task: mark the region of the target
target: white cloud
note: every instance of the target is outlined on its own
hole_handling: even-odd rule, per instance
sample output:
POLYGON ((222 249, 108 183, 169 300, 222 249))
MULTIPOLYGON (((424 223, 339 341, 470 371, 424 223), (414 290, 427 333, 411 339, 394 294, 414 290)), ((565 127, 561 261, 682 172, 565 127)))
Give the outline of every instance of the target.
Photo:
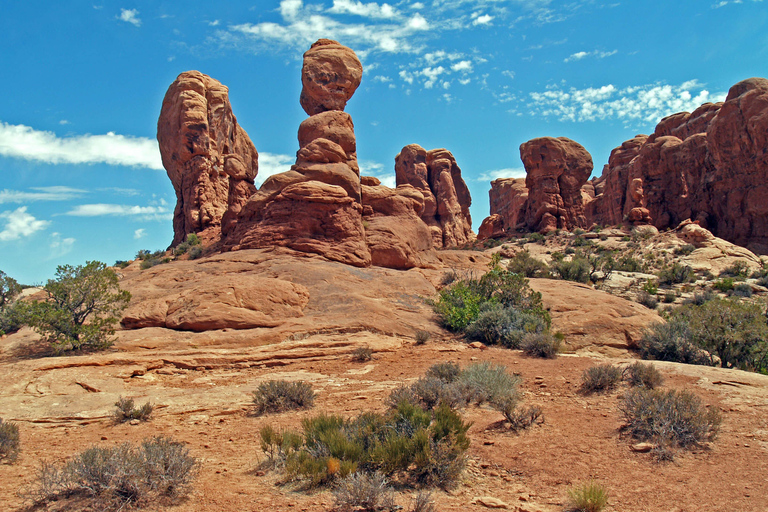
POLYGON ((288 171, 295 162, 295 157, 290 155, 269 153, 265 152, 259 152, 259 167, 258 174, 255 179, 256 186, 259 187, 268 177, 279 173, 288 171))
POLYGON ((430 23, 418 12, 411 15, 403 15, 387 4, 365 3, 348 0, 335 0, 333 6, 325 12, 322 5, 304 5, 303 0, 282 0, 278 9, 283 22, 244 23, 230 26, 228 32, 219 32, 219 37, 222 43, 239 44, 239 36, 255 42, 267 44, 273 48, 275 44, 302 51, 320 38, 332 38, 340 41, 345 45, 354 47, 358 53, 364 53, 371 49, 387 53, 415 52, 419 46, 414 39, 429 31, 430 23), (358 14, 366 17, 371 21, 358 23, 347 23, 333 18, 328 14, 358 14))
POLYGON ((50 250, 49 259, 53 259, 68 254, 72 249, 76 239, 70 237, 64 238, 57 232, 55 232, 50 235, 49 248, 50 250))
POLYGON ((615 55, 619 51, 615 50, 609 52, 605 52, 596 50, 595 51, 589 52, 582 51, 572 54, 568 57, 564 59, 564 62, 571 62, 581 60, 587 57, 595 57, 601 59, 615 55))
POLYGON ((123 21, 132 24, 137 27, 141 26, 141 21, 138 17, 139 11, 135 9, 121 9, 121 12, 118 18, 123 21))
POLYGON ((144 228, 140 228, 140 229, 135 230, 134 235, 134 239, 140 239, 146 236, 146 232, 144 228))
POLYGON ((110 132, 104 135, 93 135, 89 134, 69 137, 59 137, 53 132, 36 130, 24 125, 16 125, 0 122, 0 156, 12 157, 52 164, 93 164, 100 163, 112 165, 120 165, 162 170, 163 167, 157 142, 153 139, 121 135, 110 132))
POLYGON ((556 86, 550 87, 545 92, 535 92, 528 94, 532 101, 528 102, 533 114, 556 118, 562 121, 582 122, 609 119, 622 120, 625 125, 654 124, 667 115, 683 111, 692 111, 703 103, 723 101, 727 93, 710 93, 698 80, 692 80, 676 86, 658 83, 628 87, 620 89, 611 84, 597 88, 576 89, 572 88, 566 90, 556 86))
POLYGON ((477 179, 477 181, 486 182, 501 178, 526 178, 526 172, 524 168, 504 168, 500 169, 487 171, 481 174, 477 179))
POLYGON ((333 13, 350 14, 372 18, 381 18, 388 19, 397 17, 399 14, 395 8, 386 3, 380 5, 376 3, 364 3, 359 1, 349 0, 333 0, 333 6, 328 11, 333 13))
MULTIPOLYGON (((720 8, 730 4, 742 4, 745 2, 742 0, 724 0, 717 3, 712 6, 714 8, 720 8)), ((757 3, 762 2, 762 0, 752 0, 753 3, 757 3)))
POLYGON ((385 83, 391 82, 391 78, 387 77, 388 76, 376 75, 378 76, 374 76, 373 80, 378 82, 385 83))
POLYGON ((97 203, 99 204, 88 204, 78 205, 65 214, 69 216, 84 217, 119 216, 134 217, 143 220, 168 220, 172 219, 172 213, 167 208, 160 206, 149 206, 127 205, 97 203))
POLYGON ((59 121, 60 126, 61 125, 66 125, 70 124, 70 121, 66 120, 67 119, 63 119, 59 121))
POLYGON ((504 70, 502 73, 502 75, 509 77, 510 79, 514 79, 516 75, 514 71, 508 70, 504 70))
POLYGON ((384 170, 384 165, 378 162, 362 160, 359 163, 361 175, 370 176, 374 177, 380 180, 383 185, 392 188, 396 188, 396 178, 393 171, 388 172, 384 170))
POLYGON ((486 14, 477 17, 473 20, 472 24, 476 26, 479 25, 488 25, 494 18, 495 17, 490 15, 486 14))
POLYGON ((23 203, 35 201, 61 201, 74 199, 80 197, 88 191, 64 186, 50 186, 48 187, 32 187, 30 191, 20 191, 5 189, 0 191, 0 204, 7 203, 23 203))
POLYGON ((452 65, 451 68, 454 72, 462 72, 467 73, 472 72, 473 68, 471 61, 467 60, 463 60, 459 62, 452 65))
POLYGON ((446 72, 446 69, 441 66, 435 67, 437 68, 428 67, 422 70, 421 74, 425 76, 426 80, 424 83, 424 87, 428 89, 432 88, 440 75, 446 72))
POLYGON ((0 213, 0 219, 5 220, 5 226, 0 233, 0 240, 5 242, 16 240, 23 237, 28 237, 39 231, 45 229, 50 223, 49 221, 39 220, 27 212, 27 207, 24 206, 12 211, 7 211, 0 213))
POLYGON ((220 24, 220 20, 217 19, 207 23, 210 26, 219 26, 220 24))

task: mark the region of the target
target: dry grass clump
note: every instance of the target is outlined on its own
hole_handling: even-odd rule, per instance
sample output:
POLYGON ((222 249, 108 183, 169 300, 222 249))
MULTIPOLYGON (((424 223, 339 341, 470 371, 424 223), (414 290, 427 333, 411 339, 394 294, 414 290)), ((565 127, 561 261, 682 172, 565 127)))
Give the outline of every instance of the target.
POLYGON ((614 389, 622 379, 622 370, 608 363, 599 365, 591 367, 585 370, 582 375, 581 391, 584 393, 591 393, 608 391, 614 389))
POLYGON ((520 344, 520 347, 526 355, 533 357, 545 358, 550 359, 555 358, 560 350, 562 342, 562 335, 553 335, 547 332, 529 333, 525 334, 520 344))
POLYGON ((290 382, 283 380, 271 380, 260 384, 258 388, 253 394, 253 402, 255 406, 255 415, 261 415, 267 413, 273 413, 282 412, 290 410, 298 410, 311 408, 314 404, 315 395, 310 384, 303 381, 290 382))
POLYGON ((641 386, 650 389, 656 388, 662 384, 664 379, 662 375, 652 364, 648 363, 635 362, 624 369, 623 374, 623 378, 630 386, 635 387, 641 386))
POLYGON ((369 347, 359 347, 353 351, 352 355, 352 359, 357 362, 367 362, 372 360, 373 356, 373 350, 369 347))
POLYGON ((18 427, 15 423, 9 422, 4 422, 0 417, 0 461, 5 460, 12 462, 16 460, 20 451, 20 440, 18 427))
POLYGON ((719 430, 721 419, 719 412, 715 408, 708 409, 702 405, 701 400, 691 392, 671 390, 666 391, 641 388, 634 388, 628 392, 620 405, 620 409, 624 415, 626 422, 624 429, 630 436, 641 441, 649 441, 656 445, 655 453, 659 459, 666 460, 673 459, 673 448, 687 448, 715 438, 719 430))
POLYGON ((591 481, 571 487, 568 491, 568 495, 570 503, 569 512, 599 512, 603 510, 607 504, 608 496, 607 492, 604 486, 594 481, 591 481))
POLYGON ((84 497, 95 510, 122 510, 130 506, 140 507, 160 501, 168 501, 186 494, 196 474, 198 462, 183 444, 166 437, 157 437, 144 440, 140 446, 134 447, 127 443, 108 448, 94 447, 89 448, 60 466, 45 464, 39 472, 37 489, 31 494, 38 503, 44 503, 72 496, 84 497))
POLYGON ((333 492, 335 500, 335 509, 339 512, 370 512, 389 511, 395 508, 394 492, 388 484, 386 477, 381 472, 367 473, 357 472, 340 480, 333 492))
POLYGON ((152 414, 154 407, 149 401, 140 407, 136 407, 133 399, 129 398, 124 398, 121 396, 115 404, 116 409, 114 413, 115 421, 121 423, 133 420, 148 421, 152 414))
POLYGON ((416 345, 422 345, 426 343, 431 337, 431 333, 427 331, 423 330, 417 330, 415 333, 415 339, 416 345))

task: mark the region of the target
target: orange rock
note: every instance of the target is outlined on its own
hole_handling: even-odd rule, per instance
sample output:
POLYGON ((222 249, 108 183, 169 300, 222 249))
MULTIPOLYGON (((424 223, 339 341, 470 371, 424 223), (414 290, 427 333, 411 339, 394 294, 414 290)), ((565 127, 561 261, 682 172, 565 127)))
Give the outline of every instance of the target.
POLYGON ((300 100, 302 106, 309 116, 332 110, 338 110, 343 111, 347 102, 352 96, 361 82, 363 70, 362 65, 353 51, 335 41, 327 39, 319 39, 304 55, 302 74, 302 90, 300 100))

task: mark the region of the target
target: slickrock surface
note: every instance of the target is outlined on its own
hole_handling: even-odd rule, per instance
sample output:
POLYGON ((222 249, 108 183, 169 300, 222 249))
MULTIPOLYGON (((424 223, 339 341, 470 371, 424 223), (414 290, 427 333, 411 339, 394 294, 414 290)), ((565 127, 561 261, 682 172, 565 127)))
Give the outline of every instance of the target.
POLYGON ((188 71, 179 75, 169 88, 164 98, 157 133, 163 164, 173 184, 177 198, 173 221, 174 231, 173 246, 183 242, 189 233, 199 234, 208 245, 220 240, 222 227, 226 230, 235 219, 245 201, 255 192, 254 179, 258 172, 258 154, 247 134, 237 122, 228 97, 228 89, 215 79, 196 71, 188 71))

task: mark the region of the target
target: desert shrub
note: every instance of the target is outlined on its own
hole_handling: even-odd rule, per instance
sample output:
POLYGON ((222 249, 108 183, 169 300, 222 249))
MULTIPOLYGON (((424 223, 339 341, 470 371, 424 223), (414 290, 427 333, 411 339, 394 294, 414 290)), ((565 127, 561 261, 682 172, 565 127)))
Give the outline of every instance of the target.
POLYGON ((498 365, 487 362, 469 364, 461 373, 457 381, 468 388, 473 394, 473 401, 478 404, 487 403, 493 404, 510 396, 517 396, 520 378, 509 374, 504 365, 498 365))
POLYGON ((481 311, 476 320, 466 327, 466 336, 470 339, 481 341, 487 344, 500 344, 509 348, 518 348, 522 340, 527 333, 544 333, 547 329, 546 321, 539 315, 524 312, 514 308, 509 308, 497 303, 487 303, 481 307, 481 311))
POLYGON ((574 239, 570 242, 570 246, 575 247, 590 247, 594 245, 594 244, 591 240, 587 239, 579 235, 574 237, 574 239))
POLYGON ((148 421, 150 418, 153 411, 154 407, 149 401, 140 407, 136 407, 133 399, 129 398, 124 398, 121 396, 115 404, 116 409, 114 413, 115 421, 119 423, 133 420, 148 421))
POLYGON ((716 281, 712 284, 713 288, 719 291, 724 293, 729 291, 734 288, 735 282, 732 277, 727 277, 716 281))
POLYGON ((443 403, 430 412, 404 401, 384 414, 366 412, 353 419, 322 415, 303 419, 299 443, 285 457, 285 468, 289 477, 301 480, 309 486, 317 486, 337 481, 357 472, 373 473, 378 472, 389 478, 394 477, 413 484, 436 485, 446 488, 452 486, 460 475, 465 462, 464 453, 470 444, 466 433, 470 425, 462 420, 461 415, 443 403))
POLYGON ((122 269, 124 269, 130 265, 130 261, 121 260, 117 260, 113 266, 122 269))
POLYGON ((559 351, 562 343, 561 337, 544 332, 536 333, 531 332, 525 335, 520 343, 520 347, 526 355, 534 357, 545 358, 554 358, 559 351))
POLYGON ((15 461, 20 451, 20 439, 18 426, 12 422, 4 422, 0 417, 0 461, 5 460, 11 462, 15 461))
POLYGON ((673 318, 669 322, 653 324, 645 329, 639 342, 638 347, 643 358, 684 363, 688 364, 711 365, 711 360, 701 347, 694 343, 692 333, 685 321, 673 318))
POLYGON ((581 392, 586 393, 602 392, 614 389, 622 379, 622 370, 608 363, 587 368, 582 374, 581 392))
POLYGON ((352 356, 352 360, 359 362, 366 362, 372 360, 373 356, 373 350, 369 347, 358 347, 353 351, 352 356))
POLYGON ((651 295, 656 295, 658 292, 658 285, 656 281, 652 280, 647 280, 643 283, 642 288, 642 290, 651 295))
POLYGON ((0 311, 12 303, 21 292, 23 287, 14 279, 10 277, 2 271, 0 271, 0 311))
POLYGON ((695 281, 695 274, 693 270, 690 266, 680 264, 680 263, 676 261, 669 265, 668 265, 661 269, 657 273, 659 284, 665 285, 678 284, 695 281))
POLYGON ((676 293, 673 291, 668 291, 664 294, 663 299, 664 303, 673 303, 676 301, 677 297, 676 293))
POLYGON ((129 304, 131 295, 128 291, 120 289, 117 274, 103 263, 96 261, 89 261, 83 266, 58 265, 56 273, 56 280, 49 280, 43 289, 48 295, 47 300, 31 304, 28 311, 28 322, 57 352, 81 349, 99 349, 111 346, 113 341, 109 338, 115 331, 115 327, 123 311, 129 304))
POLYGON ((303 442, 302 437, 294 432, 288 431, 277 431, 270 425, 263 425, 259 432, 261 450, 267 457, 267 466, 275 467, 279 466, 284 467, 287 456, 300 448, 303 442))
POLYGON ((147 269, 160 264, 164 264, 170 262, 171 258, 166 255, 165 251, 159 250, 152 252, 145 250, 139 250, 136 255, 136 258, 141 260, 140 267, 143 271, 147 269))
POLYGON ((189 257, 190 260, 194 260, 200 258, 203 254, 204 250, 202 246, 195 246, 191 248, 190 249, 188 253, 189 257))
POLYGON ((396 409, 401 402, 405 402, 414 405, 419 405, 420 399, 414 390, 413 385, 409 386, 403 385, 392 390, 386 399, 385 404, 392 409, 396 409))
POLYGON ((0 335, 17 331, 26 321, 24 305, 15 300, 22 291, 22 286, 14 279, 8 276, 2 271, 0 271, 0 335))
POLYGON ((678 247, 676 247, 673 251, 675 255, 681 256, 685 256, 689 255, 695 250, 695 246, 694 246, 690 244, 685 244, 685 245, 678 247))
POLYGON ((619 271, 632 272, 642 272, 642 266, 641 262, 629 254, 619 257, 616 262, 615 270, 619 271))
POLYGON ((415 333, 415 341, 417 345, 422 345, 426 343, 431 338, 431 334, 427 331, 423 330, 417 330, 415 333))
POLYGON ((537 243, 542 244, 545 242, 546 238, 543 234, 536 232, 534 232, 527 235, 527 238, 529 242, 537 243))
POLYGON ((254 414, 259 415, 267 413, 275 413, 290 410, 298 410, 311 408, 314 404, 315 395, 310 384, 303 381, 290 382, 283 380, 271 380, 266 382, 261 383, 258 388, 253 394, 253 402, 255 406, 254 414))
POLYGON ((121 510, 128 506, 141 506, 186 495, 195 476, 198 463, 183 444, 166 437, 156 437, 144 440, 140 446, 134 447, 127 443, 108 448, 90 447, 60 466, 44 465, 38 475, 38 488, 34 493, 39 502, 47 502, 74 495, 87 497, 100 510, 121 510))
POLYGON ((340 480, 333 491, 335 502, 335 509, 340 512, 376 512, 393 510, 395 506, 394 493, 383 474, 376 472, 371 474, 356 472, 340 480))
POLYGON ((507 270, 514 273, 522 275, 526 277, 545 277, 549 275, 549 270, 547 264, 543 261, 536 258, 530 255, 529 251, 525 250, 518 253, 511 259, 507 265, 507 270))
POLYGON ((431 493, 423 490, 418 492, 414 498, 411 506, 408 512, 438 512, 433 501, 431 493))
POLYGON ((607 504, 608 499, 608 495, 604 486, 594 481, 591 481, 570 487, 568 490, 569 505, 568 512, 599 512, 603 510, 607 504))
POLYGON ((713 440, 718 432, 721 420, 719 413, 715 408, 708 409, 701 404, 701 400, 691 392, 671 390, 666 391, 641 388, 634 388, 627 393, 620 405, 620 409, 624 416, 626 423, 624 430, 635 439, 652 442, 657 445, 656 454, 661 458, 667 459, 672 457, 671 450, 677 447, 685 448, 713 440))
MULTIPOLYGON (((430 410, 443 403, 455 408, 465 405, 471 401, 473 397, 472 389, 461 386, 456 382, 448 382, 437 377, 433 376, 425 376, 420 378, 409 387, 417 399, 417 403, 429 410, 430 410)), ((394 403, 394 398, 391 398, 390 403, 394 403)))
POLYGON ((585 257, 578 255, 574 255, 570 260, 564 258, 553 261, 551 267, 555 275, 564 280, 573 281, 581 283, 585 283, 589 282, 590 270, 591 270, 589 261, 585 257))
POLYGON ((753 296, 752 287, 748 284, 744 283, 740 283, 735 286, 729 295, 737 297, 749 298, 753 296))
POLYGON ((464 281, 458 281, 451 286, 440 291, 438 301, 434 304, 434 309, 438 316, 442 325, 448 329, 455 332, 464 330, 470 323, 477 319, 480 312, 480 306, 485 300, 481 295, 474 290, 464 281))
POLYGON ((644 290, 641 290, 637 295, 637 302, 650 309, 656 309, 658 305, 658 298, 654 295, 651 294, 644 290))
POLYGON ((690 339, 702 349, 710 353, 710 361, 714 362, 714 354, 719 358, 722 367, 736 367, 749 370, 760 371, 768 367, 768 326, 764 312, 760 305, 737 300, 725 299, 713 299, 699 306, 692 305, 682 306, 674 310, 672 318, 684 323, 690 334, 690 339))
POLYGON ((635 387, 640 386, 651 389, 660 386, 663 382, 663 376, 652 364, 636 362, 624 368, 623 374, 623 378, 630 386, 635 387))
POLYGON ((426 375, 428 377, 434 377, 447 383, 451 383, 458 379, 461 373, 461 369, 458 363, 446 361, 434 364, 427 370, 426 375))
POLYGON ((517 431, 525 429, 538 422, 539 423, 543 422, 542 415, 542 409, 537 406, 529 406, 518 408, 516 403, 512 403, 512 401, 494 403, 495 408, 504 415, 505 419, 509 422, 511 430, 517 431))
POLYGON ((683 303, 685 305, 692 304, 700 306, 706 302, 715 298, 715 294, 710 290, 707 289, 702 292, 697 292, 692 296, 684 300, 683 303))
POLYGON ((727 268, 720 272, 720 277, 732 277, 738 280, 743 280, 750 275, 750 271, 749 267, 747 263, 743 261, 735 261, 731 266, 727 268))

